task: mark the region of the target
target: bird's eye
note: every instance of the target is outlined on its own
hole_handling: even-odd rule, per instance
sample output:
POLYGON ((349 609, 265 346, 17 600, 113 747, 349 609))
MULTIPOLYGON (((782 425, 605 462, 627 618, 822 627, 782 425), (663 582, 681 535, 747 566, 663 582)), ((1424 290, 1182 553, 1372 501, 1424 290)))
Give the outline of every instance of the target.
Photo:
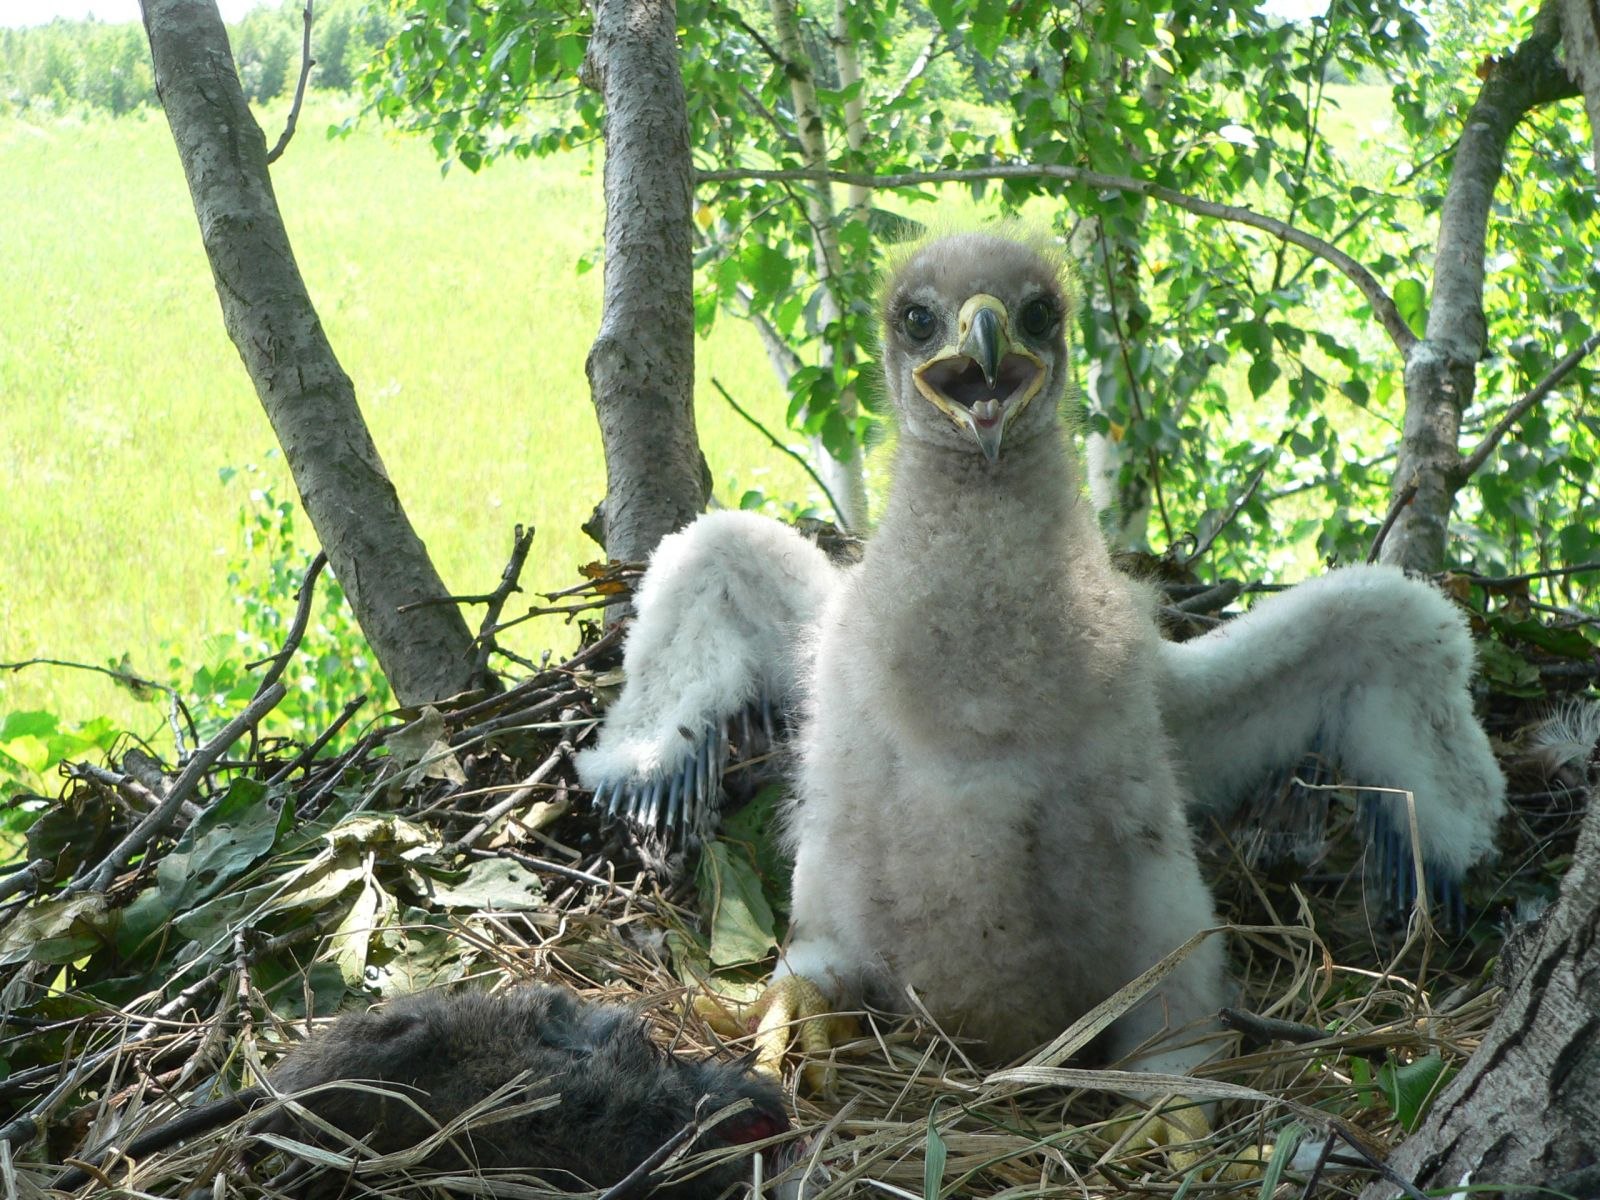
POLYGON ((1055 309, 1046 298, 1036 298, 1025 305, 1020 314, 1020 324, 1023 330, 1032 335, 1043 335, 1051 328, 1055 320, 1055 309))
POLYGON ((917 342, 925 341, 933 335, 937 324, 934 314, 926 307, 919 305, 912 305, 905 310, 903 317, 903 325, 908 335, 917 342))

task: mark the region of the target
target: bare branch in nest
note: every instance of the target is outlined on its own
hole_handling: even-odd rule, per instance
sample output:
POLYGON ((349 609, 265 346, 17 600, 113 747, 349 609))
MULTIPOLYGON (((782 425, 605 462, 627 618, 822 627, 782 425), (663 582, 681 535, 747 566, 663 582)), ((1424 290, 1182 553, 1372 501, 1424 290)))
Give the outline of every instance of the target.
POLYGON ((271 664, 257 687, 256 695, 260 696, 280 678, 301 642, 308 627, 316 580, 327 563, 326 555, 320 549, 307 568, 297 595, 297 607, 282 648, 268 659, 248 664, 246 670, 265 664, 271 664))
POLYGON ((222 731, 199 748, 175 781, 163 802, 118 843, 96 869, 68 885, 63 894, 71 895, 89 891, 106 891, 115 877, 126 867, 130 860, 165 830, 205 777, 213 763, 237 740, 256 726, 283 698, 286 692, 282 684, 275 682, 255 696, 246 708, 225 726, 222 731))

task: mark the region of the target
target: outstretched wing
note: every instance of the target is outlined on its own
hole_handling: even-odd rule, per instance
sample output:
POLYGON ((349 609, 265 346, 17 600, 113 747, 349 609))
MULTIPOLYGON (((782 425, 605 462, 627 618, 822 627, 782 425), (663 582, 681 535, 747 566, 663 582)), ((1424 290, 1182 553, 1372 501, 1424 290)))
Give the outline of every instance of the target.
POLYGON ((728 747, 728 723, 755 715, 770 733, 773 713, 787 708, 798 690, 817 612, 842 573, 817 547, 778 521, 742 512, 707 514, 659 543, 636 595, 637 616, 624 650, 625 680, 621 697, 608 709, 597 746, 576 756, 580 779, 593 790, 595 807, 649 829, 704 834, 713 819, 728 747))
POLYGON ((1417 832, 1430 892, 1454 914, 1460 906, 1459 882, 1467 868, 1490 853, 1498 820, 1505 810, 1505 782, 1471 704, 1472 643, 1462 613, 1435 588, 1386 566, 1340 569, 1258 602, 1248 613, 1192 641, 1162 645, 1164 713, 1198 811, 1224 816, 1234 812, 1262 781, 1293 766, 1314 749, 1354 788, 1380 789, 1360 792, 1363 815, 1381 885, 1392 906, 1404 908, 1416 893, 1407 795, 1413 796, 1417 832))

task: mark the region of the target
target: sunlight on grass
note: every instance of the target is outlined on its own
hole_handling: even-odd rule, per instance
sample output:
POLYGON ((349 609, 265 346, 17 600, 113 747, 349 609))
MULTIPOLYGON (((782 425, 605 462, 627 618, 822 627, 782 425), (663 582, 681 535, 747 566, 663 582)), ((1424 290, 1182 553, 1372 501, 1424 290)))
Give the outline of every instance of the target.
MULTIPOLYGON (((161 676, 168 654, 194 660, 207 637, 236 627, 224 569, 238 554, 243 484, 221 485, 218 469, 255 463, 280 497, 293 495, 274 437, 223 326, 180 167, 165 124, 158 114, 115 121, 0 122, 0 174, 12 188, 0 242, 9 280, 0 308, 0 466, 9 484, 0 515, 0 550, 8 569, 0 594, 0 661, 43 655, 100 663, 129 654, 131 667, 161 676)), ((320 136, 333 115, 315 98, 273 180, 297 256, 334 348, 351 378, 388 470, 449 589, 484 592, 498 579, 517 522, 538 527, 523 586, 529 593, 574 583, 577 566, 601 553, 578 529, 604 494, 603 461, 583 367, 598 322, 601 270, 577 275, 577 258, 600 247, 603 229, 598 156, 497 164, 477 177, 457 169, 444 178, 426 145, 369 127, 335 142, 320 136)), ((783 399, 753 331, 724 319, 697 349, 699 434, 722 500, 737 503, 729 483, 809 501, 805 476, 715 397, 712 374, 774 431, 783 430, 783 399)), ((43 706, 72 721, 103 713, 150 731, 162 718, 96 675, 40 668, 0 677, 0 712, 43 706)), ((573 635, 548 618, 522 627, 511 644, 524 654, 569 644, 573 635)))

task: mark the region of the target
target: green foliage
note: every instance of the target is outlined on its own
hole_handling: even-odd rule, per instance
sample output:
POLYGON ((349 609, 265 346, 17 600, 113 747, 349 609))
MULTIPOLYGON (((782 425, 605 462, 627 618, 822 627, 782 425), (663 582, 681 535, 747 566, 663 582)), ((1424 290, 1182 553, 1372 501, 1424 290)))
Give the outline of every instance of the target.
MULTIPOLYGON (((817 86, 834 170, 921 174, 924 181, 891 194, 835 191, 839 271, 822 284, 807 183, 707 182, 700 184, 697 323, 703 333, 723 313, 759 315, 806 364, 789 379, 791 425, 838 452, 869 437, 873 417, 846 418, 840 400, 869 385, 873 273, 885 244, 919 230, 905 215, 932 198, 956 206, 938 171, 1003 164, 1072 166, 1145 179, 1213 202, 1249 205, 1336 243, 1377 273, 1416 330, 1426 318, 1431 236, 1457 137, 1486 49, 1506 53, 1528 32, 1532 8, 1368 0, 1295 25, 1278 22, 1257 7, 1178 0, 1154 7, 1122 0, 1087 7, 948 0, 927 6, 803 5, 804 63, 784 64, 766 7, 688 0, 678 10, 692 142, 697 168, 802 166, 789 72, 809 71, 817 86), (849 81, 837 45, 855 49, 862 79, 849 81), (858 99, 863 121, 853 141, 847 120, 858 99), (824 286, 835 290, 837 317, 821 303, 824 286)), ((1375 328, 1366 299, 1331 265, 1266 235, 1116 192, 1034 177, 970 186, 987 211, 1015 212, 1055 227, 1081 264, 1088 295, 1082 317, 1087 427, 1106 447, 1125 505, 1153 495, 1169 543, 1230 508, 1264 466, 1264 484, 1214 544, 1213 567, 1258 576, 1309 569, 1311 557, 1361 557, 1388 503, 1387 451, 1403 422, 1398 355, 1375 328), (1262 536, 1293 528, 1293 545, 1262 536)), ((440 157, 476 170, 496 156, 544 154, 597 136, 600 100, 578 80, 591 25, 587 7, 516 0, 487 11, 459 0, 422 0, 366 80, 371 106, 384 118, 427 133, 440 157)), ((1581 187, 1587 131, 1573 106, 1538 113, 1516 142, 1491 231, 1490 351, 1467 435, 1472 438, 1583 334, 1577 298, 1600 284, 1591 247, 1600 236, 1593 189, 1581 187)), ((1533 419, 1501 454, 1520 474, 1504 488, 1464 494, 1451 554, 1484 571, 1547 566, 1556 546, 1594 542, 1587 464, 1594 459, 1595 422, 1533 419)), ((1592 378, 1583 370, 1551 410, 1567 411, 1592 378)), ((1133 512, 1128 538, 1143 539, 1143 517, 1133 512)))
MULTIPOLYGON (((0 797, 10 797, 23 792, 37 794, 53 791, 49 781, 51 773, 63 761, 107 753, 122 735, 109 718, 101 716, 85 722, 65 725, 55 713, 44 711, 12 711, 0 721, 0 797)), ((29 801, 14 807, 0 807, 0 829, 11 831, 25 827, 37 812, 37 806, 29 801)))
MULTIPOLYGON (((206 640, 202 662, 194 663, 172 654, 167 663, 169 682, 179 694, 192 698, 191 709, 202 738, 222 727, 247 705, 257 688, 263 664, 282 649, 294 617, 300 588, 313 556, 297 539, 298 505, 276 497, 270 484, 261 484, 259 468, 252 464, 240 472, 229 467, 219 472, 223 485, 254 482, 238 515, 239 553, 226 575, 237 609, 237 629, 206 640)), ((328 727, 347 701, 365 693, 373 713, 388 706, 391 692, 336 580, 326 568, 317 581, 312 620, 285 677, 289 693, 261 726, 264 732, 306 741, 328 727)), ((344 739, 354 736, 347 728, 344 739)))
POLYGON ((1429 1054, 1404 1062, 1389 1058, 1374 1069, 1366 1059, 1350 1058, 1350 1077, 1368 1105, 1376 1104, 1380 1095, 1407 1133, 1414 1132, 1426 1115, 1434 1100, 1457 1070, 1437 1054, 1429 1054))

